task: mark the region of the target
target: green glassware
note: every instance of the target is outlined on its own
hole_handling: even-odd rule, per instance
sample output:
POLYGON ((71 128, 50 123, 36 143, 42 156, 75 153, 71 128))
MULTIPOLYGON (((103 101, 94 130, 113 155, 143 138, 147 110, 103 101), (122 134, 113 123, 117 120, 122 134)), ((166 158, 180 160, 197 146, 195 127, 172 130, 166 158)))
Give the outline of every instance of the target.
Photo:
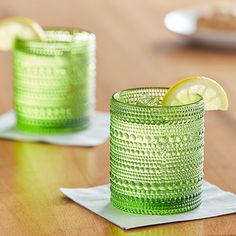
POLYGON ((161 106, 160 103, 168 88, 138 88, 136 89, 129 89, 116 93, 112 96, 110 109, 111 113, 110 163, 111 199, 113 205, 117 208, 127 212, 141 214, 174 214, 189 211, 199 206, 201 202, 201 190, 203 174, 204 134, 204 103, 200 96, 195 103, 178 106, 161 106))
POLYGON ((51 30, 46 30, 46 40, 42 42, 30 41, 26 41, 19 39, 16 40, 13 52, 14 95, 14 107, 16 112, 17 124, 17 129, 34 133, 52 133, 65 132, 75 130, 83 130, 89 126, 90 118, 94 110, 95 76, 95 35, 88 32, 77 30, 59 30, 53 29, 51 30))

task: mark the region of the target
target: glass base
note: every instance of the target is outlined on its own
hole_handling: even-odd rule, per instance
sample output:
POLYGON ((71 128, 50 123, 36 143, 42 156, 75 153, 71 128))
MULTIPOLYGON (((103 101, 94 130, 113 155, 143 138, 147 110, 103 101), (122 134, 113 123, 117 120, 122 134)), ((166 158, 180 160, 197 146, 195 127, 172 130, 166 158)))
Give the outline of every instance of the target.
POLYGON ((81 121, 73 122, 69 125, 66 123, 59 123, 41 122, 34 122, 31 120, 27 122, 26 120, 22 121, 23 120, 17 120, 16 128, 21 131, 24 132, 28 133, 41 134, 52 134, 69 133, 75 131, 82 131, 87 129, 90 125, 90 120, 88 119, 84 119, 81 121))
POLYGON ((149 215, 166 215, 177 214, 187 212, 192 210, 200 206, 201 202, 201 193, 196 193, 198 194, 182 197, 177 197, 170 199, 164 199, 152 198, 154 199, 146 198, 147 199, 122 195, 115 193, 117 194, 112 194, 111 201, 113 206, 120 210, 130 213, 136 214, 149 215))

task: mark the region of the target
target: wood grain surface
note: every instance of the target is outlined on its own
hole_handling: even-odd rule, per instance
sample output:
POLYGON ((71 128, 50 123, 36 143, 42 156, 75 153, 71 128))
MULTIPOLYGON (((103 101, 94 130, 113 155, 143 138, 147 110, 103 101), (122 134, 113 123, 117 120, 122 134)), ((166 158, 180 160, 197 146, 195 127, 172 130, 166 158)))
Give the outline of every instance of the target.
MULTIPOLYGON (((163 17, 169 11, 177 8, 188 7, 214 1, 192 0, 182 0, 171 1, 165 0, 55 0, 0 0, 0 18, 12 15, 23 15, 34 19, 44 26, 55 26, 84 28, 96 33, 97 37, 97 110, 108 111, 110 95, 118 90, 130 87, 151 86, 170 86, 173 82, 190 75, 205 75, 215 79, 223 85, 229 97, 230 107, 229 112, 206 112, 205 178, 225 190, 236 193, 236 56, 236 52, 210 49, 193 46, 182 38, 167 31, 163 25, 163 17)), ((93 148, 68 147, 36 143, 19 142, 0 140, 0 236, 19 235, 73 235, 141 236, 162 235, 168 236, 197 235, 236 235, 236 214, 208 219, 148 227, 124 231, 67 199, 58 191, 58 187, 89 187, 109 182, 109 143, 93 148)), ((11 54, 0 52, 0 113, 4 113, 12 107, 12 100, 11 54)))

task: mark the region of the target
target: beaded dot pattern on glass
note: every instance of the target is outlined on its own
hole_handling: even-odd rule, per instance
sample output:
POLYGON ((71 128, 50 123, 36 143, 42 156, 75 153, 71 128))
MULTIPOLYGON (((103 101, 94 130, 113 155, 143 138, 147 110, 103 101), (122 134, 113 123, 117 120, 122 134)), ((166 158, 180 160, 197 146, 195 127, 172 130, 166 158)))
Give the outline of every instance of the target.
POLYGON ((90 118, 94 110, 95 97, 94 99, 95 87, 95 35, 84 31, 74 30, 46 30, 46 40, 42 42, 28 41, 17 39, 15 45, 13 52, 14 95, 14 107, 16 112, 17 122, 17 127, 21 130, 36 133, 51 133, 66 132, 74 130, 83 130, 89 126, 90 118))
POLYGON ((203 100, 199 98, 195 103, 181 106, 161 106, 160 103, 168 88, 138 88, 136 89, 128 89, 117 93, 112 96, 110 108, 111 116, 110 137, 110 162, 111 200, 113 205, 117 208, 127 212, 139 214, 174 214, 189 211, 199 206, 201 202, 201 190, 203 174, 204 136, 204 104, 203 100))

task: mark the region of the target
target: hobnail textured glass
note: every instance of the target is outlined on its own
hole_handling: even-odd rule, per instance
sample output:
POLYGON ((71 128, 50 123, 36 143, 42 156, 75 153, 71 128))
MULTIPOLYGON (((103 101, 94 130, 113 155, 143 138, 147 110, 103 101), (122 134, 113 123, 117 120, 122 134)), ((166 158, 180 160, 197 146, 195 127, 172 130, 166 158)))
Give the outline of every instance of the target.
POLYGON ((16 112, 17 122, 17 127, 21 130, 36 133, 50 133, 65 132, 73 130, 83 130, 89 126, 90 118, 94 108, 95 66, 95 35, 84 31, 74 30, 46 30, 46 40, 42 42, 28 41, 17 39, 15 43, 13 58, 14 90, 14 107, 16 112))
POLYGON ((110 163, 111 199, 113 205, 119 209, 127 212, 141 214, 174 214, 189 211, 200 205, 201 201, 201 190, 203 174, 204 134, 204 104, 201 98, 194 103, 180 106, 161 106, 160 103, 168 88, 138 88, 136 89, 129 89, 116 93, 112 96, 110 109, 111 113, 110 163))

